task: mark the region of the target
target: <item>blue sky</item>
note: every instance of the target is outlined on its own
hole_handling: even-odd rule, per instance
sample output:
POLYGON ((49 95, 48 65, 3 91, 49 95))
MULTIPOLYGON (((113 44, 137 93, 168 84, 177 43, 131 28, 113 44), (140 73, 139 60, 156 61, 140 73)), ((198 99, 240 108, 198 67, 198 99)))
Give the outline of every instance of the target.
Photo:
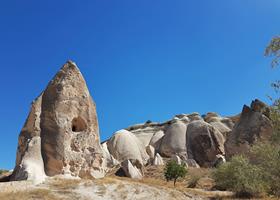
POLYGON ((0 88, 1 93, 0 168, 12 169, 15 162, 18 135, 26 119, 32 100, 42 91, 53 76, 69 58, 75 61, 84 75, 91 93, 96 102, 100 126, 100 133, 102 140, 108 138, 113 132, 133 124, 143 122, 149 119, 153 121, 164 121, 179 113, 190 113, 196 111, 202 114, 212 110, 223 115, 232 115, 240 112, 244 104, 249 104, 254 97, 267 101, 266 95, 272 93, 269 84, 279 76, 279 72, 269 67, 270 59, 264 57, 263 53, 266 46, 272 37, 280 33, 280 0, 170 0, 112 1, 90 0, 44 1, 30 0, 26 1, 2 0, 0 4, 0 65, 1 69, 0 88))

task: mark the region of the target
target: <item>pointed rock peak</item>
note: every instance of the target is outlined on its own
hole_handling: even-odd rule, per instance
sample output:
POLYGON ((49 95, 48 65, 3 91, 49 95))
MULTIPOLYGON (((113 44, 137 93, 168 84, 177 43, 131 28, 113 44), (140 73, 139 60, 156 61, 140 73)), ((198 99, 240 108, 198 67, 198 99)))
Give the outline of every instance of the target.
POLYGON ((77 73, 81 74, 81 73, 78 67, 75 62, 74 62, 70 60, 68 60, 62 67, 58 73, 57 72, 57 76, 59 73, 68 74, 77 73))
POLYGON ((61 70, 66 71, 76 69, 74 70, 80 71, 76 64, 76 63, 71 60, 69 60, 62 66, 61 70))
POLYGON ((69 60, 60 68, 60 69, 53 78, 48 85, 48 87, 51 86, 57 86, 61 88, 66 86, 67 84, 68 86, 71 85, 77 87, 77 84, 81 84, 80 87, 82 87, 87 90, 86 83, 84 78, 82 74, 77 66, 73 61, 69 60), (82 86, 83 85, 85 86, 82 86))

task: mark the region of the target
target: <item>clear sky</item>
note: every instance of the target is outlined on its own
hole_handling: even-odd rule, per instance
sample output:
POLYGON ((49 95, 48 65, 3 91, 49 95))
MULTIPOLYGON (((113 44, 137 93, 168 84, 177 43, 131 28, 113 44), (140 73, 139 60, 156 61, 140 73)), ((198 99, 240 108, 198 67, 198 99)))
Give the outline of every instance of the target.
POLYGON ((53 76, 68 59, 75 61, 84 75, 91 93, 97 104, 101 139, 106 139, 116 131, 133 124, 148 121, 164 121, 180 113, 198 112, 202 114, 212 111, 225 115, 232 115, 240 112, 244 104, 249 104, 255 97, 267 102, 266 95, 272 93, 269 84, 278 77, 280 73, 269 67, 270 59, 264 57, 263 53, 266 46, 272 37, 280 33, 280 0, 125 0, 112 1, 108 0, 59 0, 40 1, 36 0, 18 1, 12 0, 6 1, 0 0, 0 64, 1 70, 0 87, 1 95, 0 102, 1 108, 0 127, 0 168, 10 169, 14 167, 18 136, 28 114, 31 102, 42 91, 53 76))

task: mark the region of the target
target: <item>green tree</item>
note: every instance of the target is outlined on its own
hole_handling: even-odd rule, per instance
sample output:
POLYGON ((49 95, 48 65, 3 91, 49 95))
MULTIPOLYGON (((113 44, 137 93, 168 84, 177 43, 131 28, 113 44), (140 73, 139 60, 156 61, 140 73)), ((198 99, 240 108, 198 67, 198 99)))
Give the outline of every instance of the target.
POLYGON ((179 178, 183 178, 185 177, 187 173, 187 169, 185 164, 183 164, 181 165, 176 163, 176 161, 171 161, 167 163, 164 170, 164 175, 166 180, 169 181, 173 180, 174 182, 174 187, 175 187, 176 182, 178 179, 179 178))

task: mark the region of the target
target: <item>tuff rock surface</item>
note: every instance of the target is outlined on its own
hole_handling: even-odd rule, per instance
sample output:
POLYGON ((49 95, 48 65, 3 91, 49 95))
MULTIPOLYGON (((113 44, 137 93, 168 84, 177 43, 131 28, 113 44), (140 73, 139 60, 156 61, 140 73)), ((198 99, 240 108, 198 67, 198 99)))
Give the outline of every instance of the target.
POLYGON ((32 102, 31 109, 27 119, 23 127, 19 136, 16 160, 16 165, 14 169, 13 173, 10 180, 31 180, 35 183, 43 182, 46 176, 44 170, 44 166, 43 159, 41 153, 41 140, 40 133, 41 135, 40 120, 42 96, 41 94, 37 99, 32 102))
POLYGON ((204 121, 200 120, 199 120, 191 122, 188 126, 187 135, 188 157, 188 158, 196 160, 197 163, 201 166, 209 167, 216 158, 216 155, 220 154, 223 155, 225 154, 224 147, 224 140, 225 140, 222 134, 213 126, 204 121))
POLYGON ((16 180, 33 179, 37 182, 45 173, 48 177, 60 174, 68 174, 73 176, 86 177, 100 177, 104 176, 104 169, 102 168, 103 158, 103 154, 99 140, 99 134, 97 117, 95 104, 90 95, 84 79, 81 73, 75 63, 68 61, 60 70, 50 82, 40 97, 33 102, 28 118, 20 134, 17 154, 16 165, 11 180, 16 180))
POLYGON ((164 162, 161 156, 159 156, 161 155, 157 153, 155 156, 154 160, 153 161, 153 165, 157 166, 160 165, 164 165, 164 162))
POLYGON ((258 141, 263 141, 268 139, 272 135, 273 131, 272 123, 270 119, 268 118, 269 114, 269 107, 262 102, 256 99, 255 101, 252 101, 251 106, 244 105, 241 115, 238 121, 233 128, 232 132, 228 136, 225 144, 226 156, 228 159, 234 155, 248 152, 250 146, 258 141))
POLYGON ((122 168, 126 176, 133 179, 142 179, 143 177, 143 176, 139 169, 135 166, 133 166, 131 162, 129 161, 131 160, 126 160, 122 162, 121 165, 122 168))
POLYGON ((130 132, 126 130, 120 130, 115 133, 112 138, 110 138, 107 142, 107 146, 109 151, 113 157, 121 163, 126 160, 129 160, 134 164, 140 165, 139 168, 141 168, 148 162, 149 158, 144 145, 143 145, 135 135, 130 132))

